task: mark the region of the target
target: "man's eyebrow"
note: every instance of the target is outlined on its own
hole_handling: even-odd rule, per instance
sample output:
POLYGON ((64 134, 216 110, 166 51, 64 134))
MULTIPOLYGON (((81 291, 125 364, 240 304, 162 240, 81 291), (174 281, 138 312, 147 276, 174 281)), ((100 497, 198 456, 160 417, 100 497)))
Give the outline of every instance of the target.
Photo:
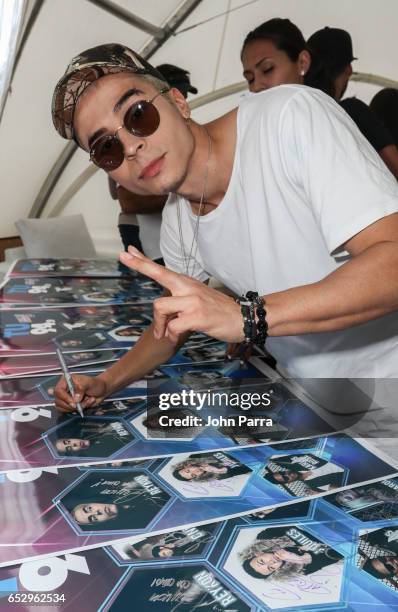
POLYGON ((106 130, 104 128, 100 128, 93 133, 88 140, 88 146, 90 150, 91 148, 93 143, 101 136, 106 133, 106 130))
MULTIPOLYGON (((135 95, 145 95, 143 91, 137 88, 131 88, 123 93, 119 100, 116 103, 113 109, 113 112, 117 112, 129 98, 135 95)), ((104 128, 100 128, 93 133, 88 140, 88 146, 90 150, 92 145, 101 135, 108 133, 104 128)))
POLYGON ((120 109, 126 100, 131 97, 131 96, 144 94, 144 92, 143 91, 136 88, 132 88, 128 90, 123 94, 115 105, 113 111, 116 112, 120 109))

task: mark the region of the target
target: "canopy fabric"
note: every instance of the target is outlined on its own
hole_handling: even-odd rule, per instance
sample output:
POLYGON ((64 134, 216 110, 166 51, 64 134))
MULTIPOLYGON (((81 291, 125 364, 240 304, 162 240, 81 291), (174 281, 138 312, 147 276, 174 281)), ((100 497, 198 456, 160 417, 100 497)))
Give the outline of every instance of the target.
MULTIPOLYGON (((151 35, 119 19, 88 0, 46 0, 35 23, 19 61, 0 125, 0 178, 2 207, 0 237, 16 235, 15 221, 28 215, 35 199, 52 166, 66 144, 56 133, 51 123, 50 110, 51 97, 54 86, 70 59, 80 51, 104 42, 120 42, 141 51, 152 40, 151 35)), ((301 28, 305 36, 326 25, 347 29, 352 34, 355 56, 359 58, 353 65, 355 70, 398 80, 398 63, 396 59, 398 4, 395 0, 342 0, 335 2, 324 0, 203 0, 179 28, 176 35, 170 37, 151 59, 154 64, 171 63, 190 71, 192 83, 199 89, 199 96, 241 81, 240 48, 247 32, 271 17, 288 17, 301 28)), ((105 173, 96 171, 72 196, 62 214, 83 213, 98 251, 116 254, 120 246, 117 230, 118 205, 110 199, 105 173)), ((184 3, 177 0, 117 0, 117 4, 153 25, 160 28, 184 3)), ((73 157, 57 184, 42 215, 47 217, 71 185, 89 165, 87 155, 79 150, 73 157)), ((204 121, 230 110, 244 93, 237 93, 196 109, 193 117, 204 121)), ((376 92, 379 86, 352 82, 346 95, 354 94, 368 102, 376 92)))

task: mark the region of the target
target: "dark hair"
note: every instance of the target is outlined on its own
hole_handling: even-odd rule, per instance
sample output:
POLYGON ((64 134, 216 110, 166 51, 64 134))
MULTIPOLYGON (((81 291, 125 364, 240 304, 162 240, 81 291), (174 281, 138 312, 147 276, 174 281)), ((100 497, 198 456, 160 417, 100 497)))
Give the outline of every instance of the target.
POLYGON ((160 552, 163 547, 164 549, 164 546, 157 545, 153 547, 151 553, 152 551, 152 556, 155 558, 160 558, 160 552))
POLYGON ((263 23, 247 34, 242 47, 241 53, 241 57, 247 44, 254 41, 261 40, 269 40, 280 50, 286 53, 289 58, 292 62, 297 62, 300 54, 303 50, 309 52, 311 59, 311 64, 304 78, 304 84, 311 87, 319 89, 331 96, 334 97, 335 91, 333 80, 327 67, 321 60, 318 54, 309 48, 301 31, 297 26, 288 19, 278 18, 273 18, 263 23))
POLYGON ((246 559, 242 564, 242 566, 245 572, 251 576, 258 579, 262 579, 263 580, 268 578, 269 577, 258 572, 250 565, 252 559, 246 559))
POLYGON ((47 435, 49 441, 56 451, 58 455, 67 456, 93 457, 104 458, 112 457, 114 453, 130 442, 134 438, 129 434, 124 437, 112 432, 111 425, 116 422, 120 424, 122 423, 116 419, 113 421, 99 417, 90 417, 83 420, 80 418, 73 418, 60 425, 57 429, 47 435), (70 450, 60 451, 56 446, 58 441, 69 438, 73 438, 87 440, 91 443, 88 447, 81 448, 75 451, 70 450), (106 435, 110 433, 114 435, 106 435))
POLYGON ((300 29, 288 19, 274 18, 263 23, 253 30, 248 33, 244 41, 242 48, 241 54, 248 43, 258 40, 270 40, 279 50, 284 51, 293 62, 297 61, 300 53, 306 49, 306 43, 303 35, 300 29))
POLYGON ((277 485, 289 484, 289 481, 286 481, 285 476, 286 471, 280 471, 273 473, 269 472, 264 474, 264 478, 271 483, 277 485), (275 478, 276 474, 281 476, 283 477, 283 481, 281 482, 275 478))
POLYGON ((204 482, 218 479, 218 474, 211 472, 206 471, 198 477, 190 479, 183 477, 180 473, 181 470, 190 467, 195 466, 202 467, 204 462, 210 464, 217 466, 219 465, 219 460, 203 455, 202 459, 201 457, 190 457, 173 466, 174 468, 172 472, 173 477, 178 480, 186 482, 192 480, 198 482, 204 482))
POLYGON ((372 111, 376 113, 383 124, 390 132, 396 145, 398 146, 398 89, 386 88, 378 92, 373 98, 369 105, 372 111))

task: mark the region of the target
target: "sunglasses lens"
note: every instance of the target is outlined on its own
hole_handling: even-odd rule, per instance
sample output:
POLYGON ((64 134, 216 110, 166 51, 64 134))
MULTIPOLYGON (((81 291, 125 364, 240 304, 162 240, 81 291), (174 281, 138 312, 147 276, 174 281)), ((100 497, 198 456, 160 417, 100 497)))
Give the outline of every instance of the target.
POLYGON ((91 160, 98 166, 106 171, 111 171, 119 167, 122 163, 124 159, 124 153, 123 148, 119 140, 112 136, 107 136, 100 138, 96 141, 91 150, 91 160))
POLYGON ((124 118, 124 125, 126 129, 134 135, 146 137, 154 133, 158 128, 160 121, 160 117, 157 109, 152 102, 142 100, 132 105, 127 111, 124 118))

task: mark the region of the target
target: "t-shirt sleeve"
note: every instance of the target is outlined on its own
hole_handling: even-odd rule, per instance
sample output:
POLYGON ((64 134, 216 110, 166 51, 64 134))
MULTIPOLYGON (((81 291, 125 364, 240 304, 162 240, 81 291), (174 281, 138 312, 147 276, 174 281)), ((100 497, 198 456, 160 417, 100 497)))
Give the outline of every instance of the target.
POLYGON ((342 250, 342 245, 359 232, 385 216, 398 212, 398 187, 397 182, 376 152, 334 100, 322 92, 303 88, 288 101, 281 113, 279 123, 279 134, 280 154, 287 178, 304 203, 310 208, 331 254, 342 250))
MULTIPOLYGON (((182 251, 181 238, 184 242, 184 246, 187 257, 191 251, 193 236, 193 230, 186 215, 182 214, 181 225, 181 237, 178 224, 176 195, 170 194, 168 199, 163 209, 160 239, 160 248, 165 264, 167 268, 178 273, 186 274, 186 268, 182 251)), ((194 278, 203 282, 208 281, 209 275, 205 272, 196 251, 196 258, 191 255, 189 269, 189 275, 194 278)))
POLYGON ((378 152, 384 148, 395 143, 389 131, 383 124, 374 112, 362 101, 356 98, 348 98, 340 102, 340 106, 345 110, 358 127, 361 132, 374 148, 378 152))

